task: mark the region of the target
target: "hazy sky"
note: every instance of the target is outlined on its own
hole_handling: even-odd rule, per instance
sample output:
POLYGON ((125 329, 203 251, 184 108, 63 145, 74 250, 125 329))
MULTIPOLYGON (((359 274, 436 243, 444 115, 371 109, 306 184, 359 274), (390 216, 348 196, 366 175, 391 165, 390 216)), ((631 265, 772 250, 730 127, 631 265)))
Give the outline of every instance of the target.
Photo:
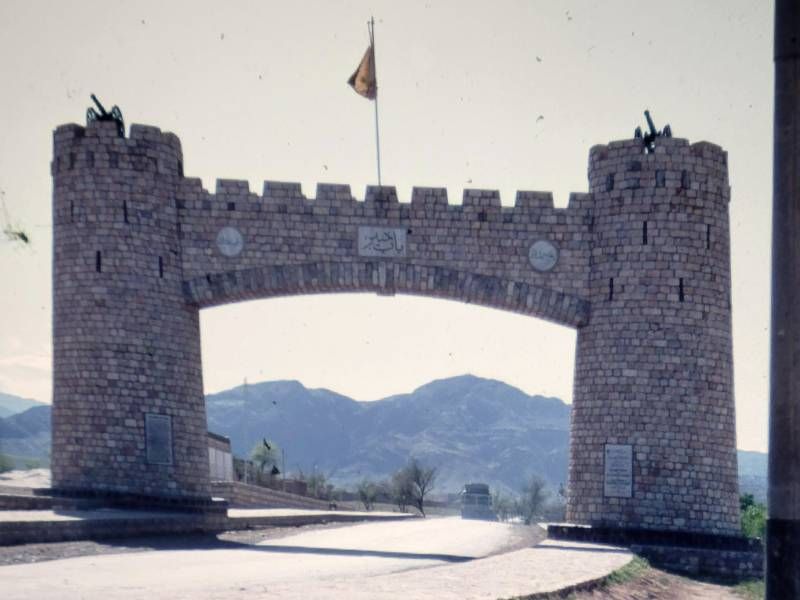
MULTIPOLYGON (((375 16, 384 184, 397 185, 401 201, 409 201, 412 185, 447 186, 451 203, 460 203, 463 187, 500 189, 504 204, 513 204, 515 190, 553 190, 557 205, 565 206, 569 191, 585 191, 588 150, 594 144, 630 137, 649 107, 659 128, 669 121, 675 136, 715 142, 728 150, 732 190, 733 316, 738 443, 744 449, 766 450, 770 245, 772 89, 772 2, 735 0, 701 1, 478 1, 154 2, 1 0, 0 7, 0 73, 4 85, 0 109, 0 192, 11 222, 31 234, 30 247, 0 241, 0 391, 51 401, 51 130, 63 122, 83 123, 90 92, 121 108, 127 122, 152 124, 175 133, 182 139, 186 175, 199 176, 212 191, 216 177, 247 179, 259 193, 263 179, 299 181, 310 198, 318 182, 349 183, 358 198, 375 179, 373 106, 345 85, 367 45, 366 19, 375 16)), ((446 301, 399 296, 333 295, 265 300, 205 310, 201 313, 205 388, 209 392, 254 381, 290 378, 367 400, 409 390, 429 380, 466 372, 501 379, 532 393, 550 394, 571 402, 575 331, 527 317, 446 301)))

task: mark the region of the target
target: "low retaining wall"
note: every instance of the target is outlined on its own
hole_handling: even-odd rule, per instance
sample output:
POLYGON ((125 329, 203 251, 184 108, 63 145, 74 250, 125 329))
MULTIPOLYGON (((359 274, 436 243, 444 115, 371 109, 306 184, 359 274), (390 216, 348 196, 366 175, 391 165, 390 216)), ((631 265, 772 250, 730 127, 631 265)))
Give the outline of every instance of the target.
POLYGON ((326 511, 322 513, 318 512, 306 514, 278 515, 245 515, 237 514, 228 517, 226 529, 231 530, 258 529, 270 527, 297 527, 314 524, 343 523, 350 523, 370 521, 394 521, 419 518, 408 514, 364 513, 356 513, 333 511, 326 511))
POLYGON ((166 514, 158 516, 101 519, 97 518, 49 521, 45 520, 11 521, 0 522, 0 545, 10 545, 36 543, 46 543, 93 539, 125 538, 149 535, 177 534, 218 532, 225 529, 226 521, 224 516, 193 514, 166 514))
POLYGON ((764 549, 760 541, 739 536, 719 535, 689 532, 599 527, 565 524, 547 524, 548 537, 552 539, 608 544, 626 547, 659 568, 695 575, 712 575, 736 579, 759 578, 764 575, 764 549))
POLYGON ((646 559, 655 566, 667 570, 694 575, 703 575, 708 574, 731 579, 758 579, 764 577, 764 551, 728 550, 648 545, 649 546, 631 545, 629 550, 646 559))
POLYGON ((230 506, 241 507, 290 508, 321 509, 326 511, 329 507, 329 502, 275 490, 234 481, 216 481, 211 483, 212 496, 224 498, 230 506))
POLYGON ((49 497, 33 496, 34 495, 11 494, 0 492, 0 510, 40 510, 53 508, 53 499, 49 497))

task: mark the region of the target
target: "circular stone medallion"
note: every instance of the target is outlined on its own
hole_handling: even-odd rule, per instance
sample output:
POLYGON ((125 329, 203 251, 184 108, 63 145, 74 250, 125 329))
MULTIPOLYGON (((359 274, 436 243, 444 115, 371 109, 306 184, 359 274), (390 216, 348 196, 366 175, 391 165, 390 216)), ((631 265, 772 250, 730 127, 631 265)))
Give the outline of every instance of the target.
POLYGON ((216 243, 219 250, 224 256, 230 257, 234 257, 240 254, 243 248, 243 238, 241 233, 234 227, 227 226, 220 230, 216 239, 216 243))
POLYGON ((558 260, 558 250, 551 242, 544 240, 538 240, 532 244, 529 250, 529 260, 534 269, 538 271, 548 271, 554 268, 558 260))

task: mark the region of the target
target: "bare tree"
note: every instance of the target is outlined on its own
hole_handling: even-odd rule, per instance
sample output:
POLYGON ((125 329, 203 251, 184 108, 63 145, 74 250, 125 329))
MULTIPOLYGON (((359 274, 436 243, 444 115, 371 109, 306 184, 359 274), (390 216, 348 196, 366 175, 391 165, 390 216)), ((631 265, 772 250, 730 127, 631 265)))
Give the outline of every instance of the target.
POLYGON ((389 486, 391 496, 401 512, 405 512, 408 505, 413 503, 413 483, 410 477, 408 467, 404 467, 392 475, 389 486))
POLYGON ((545 505, 548 495, 545 481, 538 476, 532 475, 522 490, 522 494, 517 502, 517 510, 519 514, 523 519, 526 525, 530 525, 536 517, 541 515, 545 505))
POLYGON ((308 476, 306 482, 309 495, 324 500, 331 500, 333 497, 334 486, 328 482, 328 477, 323 471, 315 471, 312 475, 308 476))
POLYGON ((426 496, 433 489, 438 472, 436 467, 427 467, 418 462, 415 458, 411 458, 408 468, 410 471, 410 477, 413 484, 413 494, 414 504, 423 516, 425 516, 424 507, 424 501, 426 496))
POLYGON ((360 500, 364 506, 365 510, 370 511, 373 507, 379 493, 379 486, 374 482, 365 478, 358 484, 357 492, 360 500))
POLYGON ((498 490, 492 494, 492 506, 500 521, 506 521, 513 510, 513 501, 512 497, 507 496, 498 490))
POLYGON ((411 458, 408 464, 393 474, 390 483, 391 494, 401 511, 405 512, 406 507, 410 505, 416 507, 422 516, 425 517, 424 506, 425 498, 433 488, 438 472, 437 467, 426 467, 415 458, 411 458))

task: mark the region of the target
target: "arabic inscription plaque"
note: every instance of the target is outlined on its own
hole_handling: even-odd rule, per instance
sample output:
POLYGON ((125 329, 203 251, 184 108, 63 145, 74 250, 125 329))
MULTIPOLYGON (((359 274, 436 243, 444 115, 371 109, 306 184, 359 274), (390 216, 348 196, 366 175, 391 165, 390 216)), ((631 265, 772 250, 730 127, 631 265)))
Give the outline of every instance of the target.
POLYGON ((243 246, 243 236, 236 228, 228 226, 220 230, 216 239, 217 246, 220 252, 225 256, 230 257, 234 257, 241 253, 243 246))
POLYGON ((548 271, 554 268, 558 260, 558 250, 551 242, 544 240, 538 240, 532 244, 529 250, 529 259, 532 266, 538 271, 548 271))
POLYGON ((393 258, 406 256, 406 228, 394 228, 367 226, 361 226, 358 230, 358 252, 360 256, 393 258))

